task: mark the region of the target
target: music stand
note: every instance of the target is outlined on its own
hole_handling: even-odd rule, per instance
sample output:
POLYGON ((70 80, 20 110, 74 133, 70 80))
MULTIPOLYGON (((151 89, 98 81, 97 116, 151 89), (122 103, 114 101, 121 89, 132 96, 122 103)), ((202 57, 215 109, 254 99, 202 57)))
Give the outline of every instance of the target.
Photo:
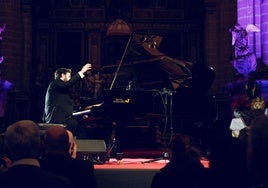
POLYGON ((171 144, 173 136, 173 93, 176 93, 176 91, 167 90, 165 87, 161 93, 161 91, 157 91, 160 95, 164 105, 165 119, 165 123, 163 132, 164 142, 163 140, 164 146, 164 150, 161 157, 145 161, 141 162, 142 164, 147 163, 149 163, 160 160, 167 159, 169 158, 168 147, 171 144), (167 130, 169 124, 170 128, 170 135, 168 143, 167 141, 168 140, 167 135, 168 131, 167 130), (169 107, 169 113, 168 110, 168 105, 169 107), (163 97, 164 95, 164 99, 163 97))

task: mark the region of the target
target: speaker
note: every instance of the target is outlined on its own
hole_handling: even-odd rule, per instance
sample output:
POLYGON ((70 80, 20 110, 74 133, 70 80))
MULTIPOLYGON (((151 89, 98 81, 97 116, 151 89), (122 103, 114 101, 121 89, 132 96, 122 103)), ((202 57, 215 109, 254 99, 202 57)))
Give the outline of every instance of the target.
POLYGON ((77 143, 77 158, 79 158, 85 160, 90 160, 94 162, 96 164, 101 164, 105 163, 108 159, 106 144, 104 140, 92 139, 78 139, 74 141, 77 143))

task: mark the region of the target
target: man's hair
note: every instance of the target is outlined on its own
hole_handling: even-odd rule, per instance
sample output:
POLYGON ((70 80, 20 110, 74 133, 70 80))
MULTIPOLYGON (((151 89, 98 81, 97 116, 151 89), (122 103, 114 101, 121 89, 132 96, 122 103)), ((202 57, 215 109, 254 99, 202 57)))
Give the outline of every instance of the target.
POLYGON ((50 153, 63 153, 67 154, 69 151, 69 137, 67 132, 65 128, 61 126, 56 126, 58 125, 51 127, 47 130, 45 134, 44 139, 45 152, 50 153))
POLYGON ((4 136, 6 145, 11 155, 13 161, 14 160, 18 160, 24 158, 37 158, 39 153, 40 145, 40 139, 39 128, 36 123, 30 120, 20 120, 9 126, 8 127, 6 131, 4 136))
POLYGON ((186 134, 178 134, 177 136, 173 138, 172 146, 171 149, 172 159, 176 159, 182 156, 189 155, 187 156, 195 157, 199 158, 200 156, 200 152, 198 148, 194 147, 193 143, 192 142, 192 137, 186 134))
POLYGON ((71 69, 65 68, 59 68, 55 71, 54 76, 55 77, 53 78, 58 79, 60 78, 62 74, 70 73, 73 71, 71 69))

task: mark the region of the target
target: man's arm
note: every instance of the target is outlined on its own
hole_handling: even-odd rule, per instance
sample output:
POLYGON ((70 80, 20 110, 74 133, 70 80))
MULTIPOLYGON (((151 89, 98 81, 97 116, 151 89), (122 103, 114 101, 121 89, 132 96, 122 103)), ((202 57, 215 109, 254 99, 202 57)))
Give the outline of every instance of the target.
POLYGON ((80 71, 78 73, 82 79, 83 78, 84 78, 86 72, 91 70, 92 69, 92 65, 88 63, 89 64, 84 65, 80 71))

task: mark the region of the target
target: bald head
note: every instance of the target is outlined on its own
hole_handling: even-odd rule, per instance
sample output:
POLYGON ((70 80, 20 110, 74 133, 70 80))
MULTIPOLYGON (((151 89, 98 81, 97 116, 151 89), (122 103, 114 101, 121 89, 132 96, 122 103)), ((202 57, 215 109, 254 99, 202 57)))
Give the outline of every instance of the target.
POLYGON ((30 120, 20 120, 9 126, 8 127, 5 133, 5 141, 8 148, 11 154, 13 160, 18 160, 24 158, 37 158, 40 147, 40 138, 39 129, 36 123, 30 120))
POLYGON ((61 126, 52 126, 54 127, 50 127, 46 132, 44 138, 45 151, 49 153, 64 153, 68 152, 69 148, 69 137, 67 132, 65 128, 61 126))

